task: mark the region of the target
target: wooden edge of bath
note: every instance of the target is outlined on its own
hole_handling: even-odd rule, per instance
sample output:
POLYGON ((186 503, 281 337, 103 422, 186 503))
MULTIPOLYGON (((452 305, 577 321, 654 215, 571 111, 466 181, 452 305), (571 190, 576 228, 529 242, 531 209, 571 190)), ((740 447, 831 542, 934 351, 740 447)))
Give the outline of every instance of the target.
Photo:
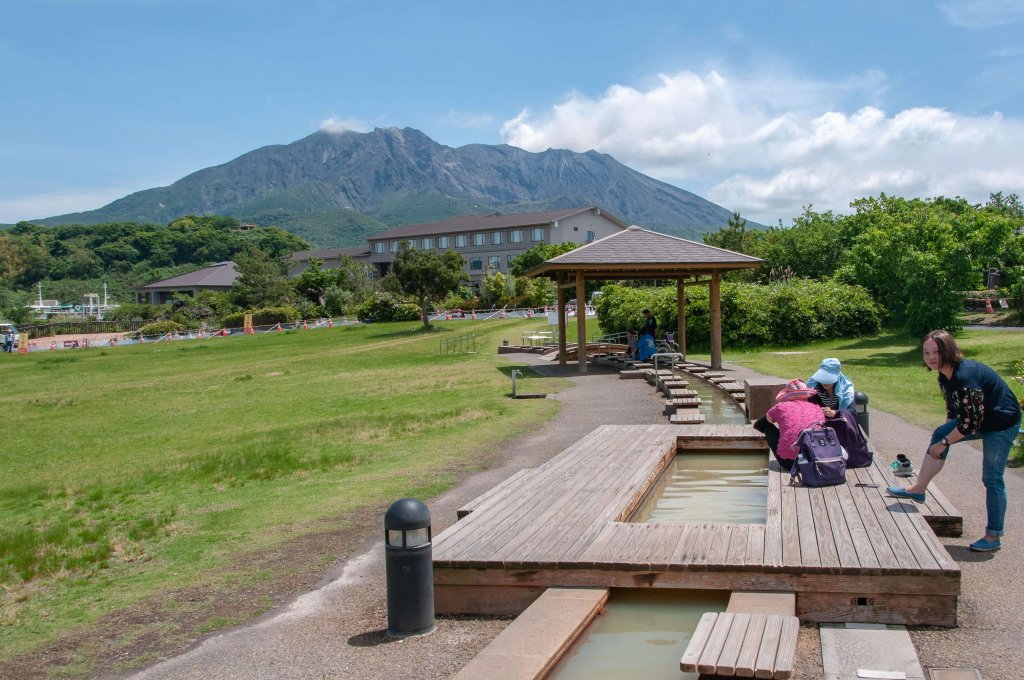
POLYGON ((474 680, 485 677, 491 680, 534 678, 545 678, 565 652, 607 605, 609 590, 600 588, 549 588, 455 676, 453 680, 474 680))

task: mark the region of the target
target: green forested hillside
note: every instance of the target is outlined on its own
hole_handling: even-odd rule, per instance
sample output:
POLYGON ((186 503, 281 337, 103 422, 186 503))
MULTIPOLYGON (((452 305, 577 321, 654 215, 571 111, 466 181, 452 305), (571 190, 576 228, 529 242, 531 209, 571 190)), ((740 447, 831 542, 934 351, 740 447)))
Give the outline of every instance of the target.
POLYGON ((233 218, 213 216, 187 216, 175 220, 166 226, 125 222, 47 227, 22 222, 0 233, 0 306, 20 304, 36 294, 36 285, 42 282, 44 297, 77 302, 85 292, 101 292, 105 282, 114 301, 128 301, 134 286, 201 267, 211 263, 229 260, 240 252, 257 249, 277 258, 309 246, 304 240, 280 228, 259 228, 248 231, 238 231, 239 222, 233 218))

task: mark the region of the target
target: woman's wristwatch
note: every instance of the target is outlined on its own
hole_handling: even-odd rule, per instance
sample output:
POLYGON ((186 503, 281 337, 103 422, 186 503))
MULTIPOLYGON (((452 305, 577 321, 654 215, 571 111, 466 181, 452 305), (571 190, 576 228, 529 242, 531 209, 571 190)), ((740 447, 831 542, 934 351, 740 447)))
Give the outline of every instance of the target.
POLYGON ((948 448, 950 445, 950 443, 946 437, 943 437, 940 443, 944 446, 948 448))

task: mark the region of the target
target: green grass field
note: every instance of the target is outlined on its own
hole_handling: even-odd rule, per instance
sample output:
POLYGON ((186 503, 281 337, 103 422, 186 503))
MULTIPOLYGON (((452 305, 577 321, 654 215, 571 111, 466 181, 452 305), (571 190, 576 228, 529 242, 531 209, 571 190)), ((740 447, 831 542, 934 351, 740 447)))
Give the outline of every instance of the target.
MULTIPOLYGON (((159 593, 224 578, 240 555, 280 545, 298 533, 335 529, 362 508, 382 509, 402 496, 430 497, 452 485, 458 472, 483 464, 500 441, 535 427, 557 411, 554 400, 508 400, 510 370, 520 365, 495 354, 503 338, 515 344, 524 330, 540 326, 537 321, 441 322, 437 331, 424 334, 417 323, 372 325, 115 348, 4 356, 0 364, 4 431, 0 460, 0 662, 37 648, 110 612, 159 593), (470 332, 477 333, 477 354, 440 355, 440 340, 470 332)), ((526 372, 520 389, 552 392, 560 386, 526 372)), ((200 632, 235 622, 214 620, 201 625, 200 632)))

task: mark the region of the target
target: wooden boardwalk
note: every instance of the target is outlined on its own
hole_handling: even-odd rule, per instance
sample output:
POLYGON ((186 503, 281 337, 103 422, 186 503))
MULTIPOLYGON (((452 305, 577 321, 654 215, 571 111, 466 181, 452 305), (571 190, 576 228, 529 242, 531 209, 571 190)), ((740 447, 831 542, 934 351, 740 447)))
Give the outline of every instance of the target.
POLYGON ((886 497, 884 488, 895 481, 882 465, 847 472, 848 484, 819 490, 790 485, 789 476, 771 462, 765 524, 640 524, 627 521, 677 452, 687 449, 765 449, 762 435, 748 425, 610 425, 599 428, 543 465, 523 472, 466 506, 469 514, 437 537, 433 547, 436 609, 440 612, 519 614, 548 587, 652 587, 794 592, 799 619, 810 621, 890 623, 955 626, 961 572, 934 535, 917 504, 886 497))

